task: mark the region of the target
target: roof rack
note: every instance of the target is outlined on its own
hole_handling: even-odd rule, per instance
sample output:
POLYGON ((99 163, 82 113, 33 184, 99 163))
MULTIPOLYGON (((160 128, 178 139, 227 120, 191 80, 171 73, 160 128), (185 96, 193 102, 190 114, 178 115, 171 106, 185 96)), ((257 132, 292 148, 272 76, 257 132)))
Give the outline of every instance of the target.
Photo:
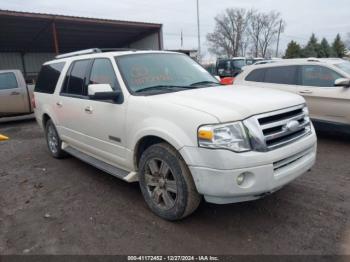
POLYGON ((123 48, 100 48, 98 49, 102 52, 117 52, 130 51, 137 52, 135 51, 140 51, 139 49, 123 48))
POLYGON ((98 53, 111 52, 115 52, 120 51, 118 52, 129 51, 134 51, 134 52, 138 51, 137 49, 121 48, 90 48, 92 49, 88 49, 72 52, 59 55, 58 55, 54 58, 59 59, 66 58, 76 56, 90 54, 98 53))
POLYGON ((97 48, 91 48, 93 49, 89 49, 73 52, 67 53, 59 55, 58 55, 54 58, 58 59, 70 57, 82 55, 89 54, 97 53, 101 53, 101 50, 97 48))

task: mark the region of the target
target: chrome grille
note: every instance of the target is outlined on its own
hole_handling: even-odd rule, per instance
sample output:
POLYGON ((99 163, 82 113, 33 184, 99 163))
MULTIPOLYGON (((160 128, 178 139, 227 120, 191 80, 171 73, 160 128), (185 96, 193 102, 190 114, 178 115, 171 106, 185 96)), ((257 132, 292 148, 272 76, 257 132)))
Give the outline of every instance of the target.
POLYGON ((311 133, 311 126, 309 117, 305 111, 306 107, 304 104, 297 106, 281 110, 252 117, 244 122, 249 132, 253 148, 259 151, 268 151, 273 150, 293 142, 311 133))

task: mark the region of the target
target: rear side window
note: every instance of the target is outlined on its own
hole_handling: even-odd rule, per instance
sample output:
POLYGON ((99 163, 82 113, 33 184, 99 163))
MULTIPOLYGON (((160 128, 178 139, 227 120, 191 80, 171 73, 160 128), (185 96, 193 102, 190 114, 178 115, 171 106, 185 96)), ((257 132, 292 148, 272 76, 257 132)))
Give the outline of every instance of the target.
POLYGON ((104 59, 100 58, 102 59, 96 59, 93 64, 90 77, 89 84, 110 84, 113 89, 116 90, 119 88, 118 82, 111 61, 108 59, 104 59))
POLYGON ((297 85, 297 66, 282 66, 280 67, 275 67, 267 68, 265 75, 265 77, 264 82, 269 83, 282 84, 293 85, 297 85))
POLYGON ((265 71, 267 70, 263 69, 257 69, 255 70, 254 70, 250 73, 248 75, 245 79, 246 81, 259 82, 264 82, 265 71))
POLYGON ((67 74, 63 88, 61 92, 62 93, 72 95, 81 95, 79 96, 85 95, 86 76, 91 62, 91 60, 82 60, 78 61, 75 61, 71 66, 67 74))
POLYGON ((34 92, 35 91, 36 92, 52 94, 54 93, 57 83, 65 63, 63 62, 59 63, 56 63, 42 66, 34 92))
POLYGON ((17 88, 18 86, 16 78, 14 73, 1 73, 0 76, 0 90, 11 89, 17 88))

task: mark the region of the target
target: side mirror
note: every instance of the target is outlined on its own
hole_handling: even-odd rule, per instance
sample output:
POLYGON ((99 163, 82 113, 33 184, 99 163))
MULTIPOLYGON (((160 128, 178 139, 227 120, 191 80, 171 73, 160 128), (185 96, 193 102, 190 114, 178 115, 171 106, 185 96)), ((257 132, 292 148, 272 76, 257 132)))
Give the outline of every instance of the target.
POLYGON ((111 86, 110 84, 90 84, 88 87, 88 95, 90 99, 95 100, 117 100, 120 94, 120 91, 114 91, 111 86))
POLYGON ((222 78, 220 81, 221 84, 224 85, 233 85, 234 81, 234 78, 232 77, 224 77, 226 78, 222 78))
POLYGON ((350 86, 350 79, 345 78, 341 78, 336 80, 335 81, 334 86, 340 87, 344 87, 349 88, 350 86))

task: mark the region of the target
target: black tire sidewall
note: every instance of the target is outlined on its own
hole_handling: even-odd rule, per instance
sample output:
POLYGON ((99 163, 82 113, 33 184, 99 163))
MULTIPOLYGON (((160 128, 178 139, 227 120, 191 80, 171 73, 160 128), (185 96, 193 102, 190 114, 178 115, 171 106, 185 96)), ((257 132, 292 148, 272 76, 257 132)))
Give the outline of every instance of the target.
POLYGON ((157 144, 147 149, 143 154, 140 161, 139 170, 140 177, 139 182, 142 193, 145 200, 150 209, 159 216, 167 220, 177 220, 182 218, 186 210, 187 205, 188 201, 188 190, 185 179, 183 177, 183 172, 186 172, 182 168, 180 161, 181 161, 176 154, 174 154, 165 147, 160 144, 157 144), (176 181, 177 185, 177 198, 174 207, 168 210, 164 210, 158 207, 153 201, 148 191, 147 186, 145 180, 145 175, 146 163, 153 158, 161 159, 166 162, 170 168, 176 181))

